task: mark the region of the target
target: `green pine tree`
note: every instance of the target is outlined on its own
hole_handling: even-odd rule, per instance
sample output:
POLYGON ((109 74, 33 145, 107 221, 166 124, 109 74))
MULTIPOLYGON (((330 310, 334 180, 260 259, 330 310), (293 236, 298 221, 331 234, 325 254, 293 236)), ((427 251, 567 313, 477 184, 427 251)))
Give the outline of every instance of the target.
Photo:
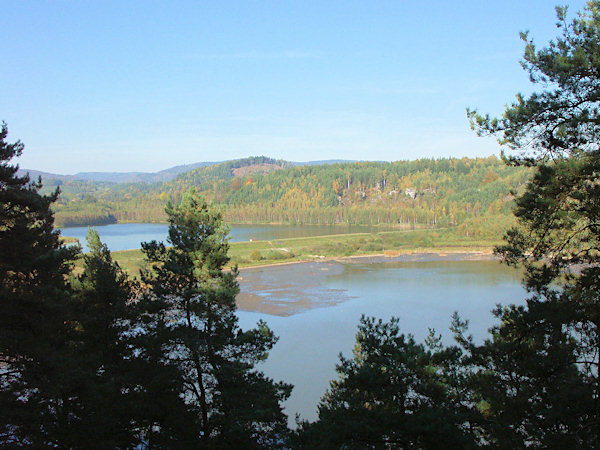
POLYGON ((491 134, 510 150, 505 158, 508 164, 534 166, 535 173, 526 190, 516 201, 515 215, 519 225, 507 232, 505 244, 496 250, 508 264, 525 266, 525 285, 532 295, 524 309, 511 308, 498 312, 503 324, 493 332, 493 341, 477 352, 484 370, 494 369, 490 379, 496 379, 482 394, 488 404, 494 436, 501 442, 510 434, 521 445, 596 448, 600 445, 600 417, 598 406, 600 395, 600 288, 600 145, 600 1, 590 1, 577 19, 567 22, 567 8, 556 8, 561 35, 544 48, 538 49, 526 33, 521 36, 526 43, 523 65, 538 90, 526 98, 520 94, 499 119, 469 111, 472 126, 480 135, 491 134))
POLYGON ((18 166, 10 164, 11 159, 19 156, 24 148, 21 142, 7 143, 7 125, 3 123, 0 129, 0 440, 0 446, 20 445, 53 446, 66 443, 77 424, 80 406, 79 389, 76 373, 78 364, 72 349, 77 346, 78 331, 74 323, 73 300, 66 278, 71 269, 71 264, 79 249, 64 247, 59 240, 59 232, 54 230, 51 206, 58 196, 58 190, 49 195, 40 195, 41 181, 31 182, 28 176, 17 176, 18 166))
POLYGON ((196 438, 202 446, 218 448, 234 448, 277 447, 284 444, 287 430, 287 422, 280 403, 290 395, 291 386, 274 382, 255 369, 257 363, 264 360, 277 339, 265 323, 259 321, 258 328, 245 331, 240 329, 236 315, 235 297, 239 291, 236 267, 229 271, 223 270, 229 260, 227 230, 219 213, 214 211, 205 201, 192 192, 187 192, 178 206, 168 205, 166 210, 169 220, 169 247, 155 241, 141 244, 153 271, 143 274, 142 279, 150 288, 145 300, 148 310, 148 318, 145 333, 149 339, 153 338, 163 351, 163 363, 176 366, 183 388, 181 395, 193 415, 196 438))
POLYGON ((318 419, 315 423, 302 422, 293 442, 297 448, 361 448, 437 448, 443 443, 443 448, 462 448, 475 447, 473 436, 465 425, 469 412, 455 388, 454 375, 460 355, 452 349, 443 349, 433 332, 428 341, 429 347, 416 343, 411 335, 400 334, 398 319, 393 318, 388 322, 362 316, 357 334, 353 359, 347 359, 340 355, 340 363, 335 367, 340 379, 331 382, 331 387, 321 400, 318 409, 318 419))
POLYGON ((91 442, 99 448, 124 448, 131 447, 138 442, 131 422, 135 417, 135 405, 129 393, 134 391, 136 384, 131 366, 132 350, 127 338, 131 330, 130 324, 131 308, 129 304, 132 296, 132 284, 126 274, 112 258, 107 246, 102 243, 96 230, 89 229, 87 239, 90 252, 83 255, 83 272, 73 281, 77 322, 80 332, 80 344, 77 349, 80 361, 82 413, 80 422, 77 428, 77 436, 82 447, 91 442))
POLYGON ((82 380, 82 415, 77 431, 80 447, 112 448, 155 447, 181 447, 191 442, 190 433, 184 428, 191 422, 190 415, 180 397, 181 386, 174 366, 161 363, 160 348, 137 331, 143 326, 139 314, 143 310, 136 300, 139 290, 139 284, 130 280, 127 275, 112 258, 107 246, 101 242, 96 230, 90 229, 87 237, 89 252, 83 256, 83 271, 74 283, 76 290, 78 323, 81 329, 81 339, 80 352, 82 380))

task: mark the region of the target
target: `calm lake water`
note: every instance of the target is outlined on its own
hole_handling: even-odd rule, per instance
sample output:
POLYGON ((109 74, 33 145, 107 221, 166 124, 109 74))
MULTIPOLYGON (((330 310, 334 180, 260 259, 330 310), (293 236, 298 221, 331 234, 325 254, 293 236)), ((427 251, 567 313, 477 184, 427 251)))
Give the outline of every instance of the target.
MULTIPOLYGON (((246 329, 254 326, 259 319, 266 321, 280 339, 267 360, 258 367, 269 376, 295 385, 292 395, 286 404, 286 411, 292 422, 296 412, 304 419, 315 420, 317 403, 336 376, 335 367, 340 352, 350 358, 360 315, 364 314, 388 320, 393 316, 399 317, 402 332, 413 334, 420 343, 427 336, 429 326, 442 334, 446 344, 453 341, 448 329, 454 310, 470 321, 470 331, 476 340, 481 341, 486 337, 487 331, 495 322, 490 312, 497 304, 522 303, 526 295, 520 284, 520 274, 496 261, 484 260, 469 260, 469 255, 421 255, 369 260, 358 259, 304 263, 243 270, 240 274, 241 293, 238 298, 240 325, 246 329)), ((230 233, 232 241, 263 240, 383 230, 370 227, 248 225, 233 225, 230 233)), ((167 224, 118 224, 96 227, 102 239, 112 251, 139 248, 142 241, 166 240, 167 224)), ((62 229, 62 235, 77 238, 84 245, 88 227, 62 229)))
POLYGON ((495 261, 481 261, 461 260, 460 256, 443 257, 428 255, 379 262, 326 262, 289 265, 242 271, 240 282, 239 315, 242 328, 251 328, 260 319, 265 320, 280 338, 266 362, 259 366, 269 377, 291 383, 295 386, 291 396, 286 405, 286 413, 293 419, 296 413, 309 420, 315 419, 318 401, 336 376, 335 367, 340 351, 347 357, 351 356, 355 335, 361 313, 388 320, 393 316, 399 317, 402 332, 413 334, 420 343, 427 335, 429 326, 442 333, 445 343, 452 343, 452 336, 448 329, 454 310, 470 321, 470 331, 477 341, 482 341, 495 321, 490 312, 496 304, 523 303, 526 294, 520 284, 520 273, 495 261))
MULTIPOLYGON (((232 242, 255 240, 265 240, 353 233, 383 231, 391 229, 365 226, 304 225, 252 225, 236 224, 231 226, 230 236, 232 242)), ((114 224, 94 227, 98 232, 103 243, 105 243, 111 251, 115 251, 141 248, 140 243, 153 240, 165 241, 167 237, 168 224, 129 223, 127 224, 114 224)), ((78 238, 84 251, 88 251, 86 241, 88 227, 61 228, 61 236, 78 238)))

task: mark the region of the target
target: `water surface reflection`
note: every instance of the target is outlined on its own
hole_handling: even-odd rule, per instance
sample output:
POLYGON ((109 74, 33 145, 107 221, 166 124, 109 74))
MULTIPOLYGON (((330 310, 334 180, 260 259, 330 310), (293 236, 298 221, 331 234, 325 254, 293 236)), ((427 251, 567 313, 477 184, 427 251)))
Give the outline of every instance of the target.
POLYGON ((289 382, 295 385, 292 396, 286 405, 286 411, 292 418, 296 412, 306 419, 315 419, 317 402, 335 376, 334 368, 340 351, 350 357, 359 318, 363 313, 388 320, 392 316, 399 317, 402 332, 411 333, 420 341, 427 337, 429 327, 441 332, 446 343, 453 342, 448 329, 453 311, 459 311, 462 317, 470 320, 470 330, 476 340, 482 340, 495 322, 490 312, 497 304, 522 303, 526 295, 520 284, 520 273, 493 260, 469 260, 470 255, 419 255, 386 260, 378 258, 367 261, 358 259, 287 265, 243 270, 240 281, 239 316, 242 327, 252 327, 258 319, 264 319, 280 338, 262 369, 272 378, 289 382))

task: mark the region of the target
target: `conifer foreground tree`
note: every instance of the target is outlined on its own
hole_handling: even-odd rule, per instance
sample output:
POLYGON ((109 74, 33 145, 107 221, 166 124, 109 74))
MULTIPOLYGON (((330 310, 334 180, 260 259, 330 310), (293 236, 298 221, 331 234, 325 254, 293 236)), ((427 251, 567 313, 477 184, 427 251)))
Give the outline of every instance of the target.
POLYGON ((529 73, 531 81, 542 89, 526 98, 519 94, 500 119, 468 111, 472 126, 481 135, 496 135, 500 144, 509 148, 506 159, 509 164, 533 166, 536 173, 516 202, 515 214, 519 225, 506 233, 507 243, 496 250, 507 263, 526 267, 525 286, 532 294, 524 308, 508 308, 497 312, 503 324, 494 330, 492 339, 482 348, 474 350, 476 364, 494 370, 479 378, 477 387, 482 389, 482 397, 487 403, 492 442, 511 442, 515 445, 557 446, 563 448, 598 448, 600 444, 600 178, 600 1, 589 1, 577 19, 567 23, 566 8, 557 8, 558 26, 562 34, 545 48, 538 50, 525 32, 522 37, 526 44, 523 66, 529 73))
POLYGON ((66 278, 78 249, 64 247, 59 240, 59 232, 53 229, 53 215, 49 205, 58 197, 58 190, 50 195, 40 195, 41 181, 31 182, 28 176, 17 176, 18 165, 10 165, 11 159, 20 155, 23 149, 22 142, 7 143, 8 127, 3 123, 0 128, 0 446, 27 445, 42 447, 67 442, 74 425, 73 412, 78 409, 77 382, 71 375, 76 364, 73 358, 72 347, 75 331, 72 326, 72 305, 70 291, 66 278))
POLYGON ((166 210, 169 218, 169 247, 155 241, 141 244, 153 271, 142 274, 142 280, 151 288, 142 303, 147 306, 143 336, 149 341, 153 340, 162 351, 161 360, 163 364, 175 367, 182 386, 180 394, 192 415, 193 421, 189 426, 198 445, 211 448, 272 448, 282 446, 286 439, 287 421, 280 403, 290 395, 291 386, 274 382, 255 369, 255 365, 265 358, 277 339, 265 323, 259 321, 258 328, 245 331, 240 329, 236 315, 235 295, 240 291, 236 280, 237 268, 225 272, 224 267, 229 262, 227 230, 219 213, 212 210, 207 203, 191 191, 185 194, 180 204, 176 206, 169 204, 166 210))
POLYGON ((162 364, 159 356, 160 350, 154 346, 155 342, 138 333, 141 327, 139 314, 142 309, 136 300, 136 293, 139 289, 138 283, 129 279, 127 275, 113 259, 106 245, 102 243, 96 230, 90 228, 87 239, 90 252, 83 255, 83 271, 73 283, 77 323, 81 331, 77 355, 80 362, 79 371, 81 378, 81 399, 82 407, 76 432, 70 439, 76 447, 87 448, 91 446, 98 448, 170 448, 194 445, 186 428, 190 415, 180 397, 181 384, 174 366, 162 364))
POLYGON ((77 428, 78 446, 87 447, 92 441, 97 448, 128 448, 139 442, 137 434, 132 424, 137 418, 135 399, 131 393, 138 384, 131 366, 135 360, 132 346, 126 336, 132 332, 131 325, 132 308, 131 303, 133 283, 128 279, 127 275, 112 258, 107 246, 101 242, 96 229, 89 229, 87 239, 89 252, 83 255, 83 271, 73 282, 75 315, 81 333, 77 353, 80 364, 82 410, 77 428))
POLYGON ((72 263, 80 249, 61 246, 50 206, 59 194, 40 195, 41 183, 17 176, 17 167, 8 163, 24 149, 20 142, 8 143, 6 125, 0 129, 0 356, 0 447, 122 448, 243 448, 284 446, 288 424, 280 403, 289 396, 291 386, 271 381, 253 367, 264 358, 277 340, 264 323, 252 330, 240 331, 235 314, 236 270, 225 272, 228 244, 221 217, 191 193, 185 196, 180 206, 167 209, 171 223, 169 238, 172 249, 155 242, 143 245, 154 271, 145 275, 142 287, 128 279, 93 230, 88 234, 90 252, 83 257, 83 271, 77 277, 71 273, 72 263))
POLYGON ((456 370, 460 361, 460 352, 442 347, 438 338, 432 332, 425 345, 416 343, 411 335, 400 334, 398 319, 392 318, 388 323, 363 316, 359 325, 352 360, 341 356, 336 368, 340 379, 332 381, 330 387, 318 406, 318 419, 315 423, 302 422, 292 442, 296 448, 319 449, 349 448, 353 449, 378 448, 466 448, 474 447, 474 436, 465 425, 469 416, 468 400, 456 390, 456 370))
POLYGON ((132 283, 111 257, 110 253, 93 230, 88 237, 90 252, 83 257, 83 271, 77 278, 71 274, 72 264, 79 251, 78 247, 65 247, 60 243, 58 231, 54 230, 51 206, 58 196, 58 189, 50 195, 40 195, 41 181, 31 182, 27 176, 17 176, 17 165, 10 165, 10 161, 21 154, 23 146, 20 142, 8 143, 6 124, 0 130, 0 447, 120 448, 149 447, 151 435, 153 447, 181 447, 180 442, 192 442, 185 427, 189 413, 180 396, 181 386, 174 368, 160 363, 159 349, 133 332, 139 324, 132 283))

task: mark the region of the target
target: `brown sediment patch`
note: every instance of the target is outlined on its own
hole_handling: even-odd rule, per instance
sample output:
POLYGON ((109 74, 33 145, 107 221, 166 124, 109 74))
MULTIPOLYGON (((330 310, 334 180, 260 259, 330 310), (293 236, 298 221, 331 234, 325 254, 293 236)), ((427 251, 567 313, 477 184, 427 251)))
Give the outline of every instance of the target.
POLYGON ((343 265, 332 261, 324 263, 320 261, 287 267, 277 267, 267 270, 246 271, 243 279, 240 283, 241 291, 237 298, 237 303, 240 310, 253 311, 280 316, 287 316, 316 308, 332 306, 351 298, 345 289, 327 288, 326 281, 328 277, 344 271, 343 265))
POLYGON ((236 296, 236 302, 238 309, 246 311, 261 312, 266 314, 285 317, 294 313, 290 309, 284 305, 272 302, 254 293, 242 292, 236 296))
POLYGON ((298 291, 298 297, 292 301, 278 301, 271 297, 264 297, 251 292, 240 292, 236 298, 236 302, 238 309, 253 312, 258 312, 270 315, 285 317, 304 311, 316 308, 337 305, 341 300, 332 299, 330 300, 322 298, 315 300, 312 296, 302 295, 302 291, 298 291))
POLYGON ((359 261, 370 262, 368 261, 379 262, 388 261, 392 258, 399 261, 407 260, 408 261, 433 259, 442 258, 449 258, 453 260, 492 260, 499 259, 491 249, 477 250, 460 249, 456 250, 430 251, 408 250, 410 251, 393 250, 382 253, 365 254, 346 256, 326 256, 312 255, 308 258, 303 258, 292 261, 279 262, 240 267, 239 272, 255 269, 260 269, 268 267, 279 266, 317 262, 326 262, 337 261, 344 262, 359 261))
POLYGON ((316 308, 333 306, 352 298, 345 289, 328 289, 326 279, 351 269, 346 265, 392 264, 443 261, 481 261, 498 259, 491 251, 454 252, 450 251, 402 253, 396 256, 388 256, 384 254, 358 255, 343 257, 331 257, 318 260, 298 261, 244 268, 244 276, 239 278, 242 292, 236 297, 239 310, 258 312, 283 317, 292 315, 316 308), (266 266, 273 270, 265 270, 266 266))

